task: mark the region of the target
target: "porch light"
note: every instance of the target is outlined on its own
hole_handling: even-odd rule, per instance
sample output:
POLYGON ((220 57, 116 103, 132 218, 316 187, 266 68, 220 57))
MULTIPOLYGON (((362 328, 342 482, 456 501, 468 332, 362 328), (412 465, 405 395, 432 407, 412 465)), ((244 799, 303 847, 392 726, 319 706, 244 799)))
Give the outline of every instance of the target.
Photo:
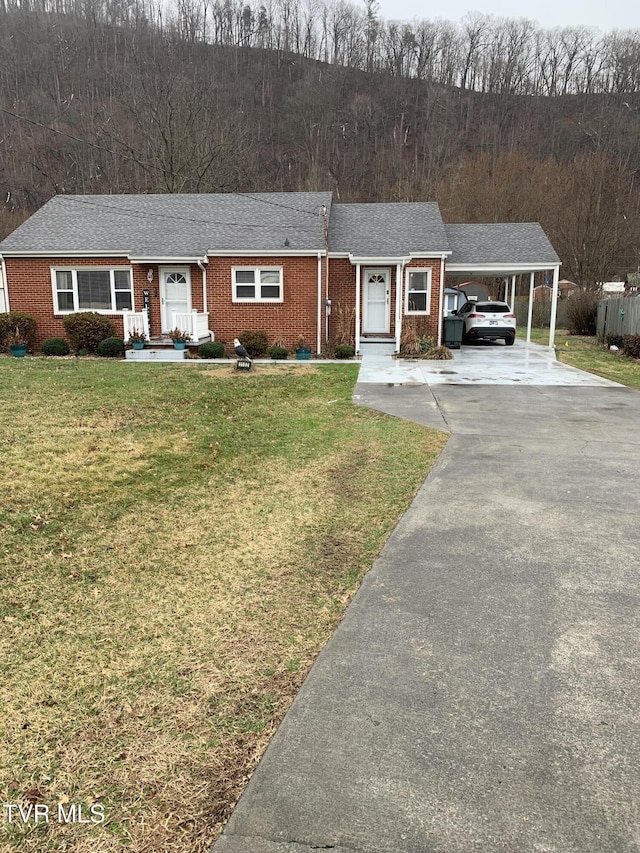
POLYGON ((151 268, 150 266, 147 273, 147 279, 150 284, 153 280, 154 275, 152 266, 151 268))

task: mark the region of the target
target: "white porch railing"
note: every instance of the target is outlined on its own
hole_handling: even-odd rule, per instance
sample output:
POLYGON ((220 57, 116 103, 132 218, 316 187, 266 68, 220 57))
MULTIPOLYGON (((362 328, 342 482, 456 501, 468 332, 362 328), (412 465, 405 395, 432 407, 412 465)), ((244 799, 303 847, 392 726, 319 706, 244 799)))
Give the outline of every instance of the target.
POLYGON ((138 312, 128 311, 123 314, 124 332, 124 338, 125 342, 129 341, 130 335, 134 332, 144 331, 145 336, 149 339, 149 327, 147 313, 145 312, 138 312))
POLYGON ((173 312, 172 317, 172 329, 177 328, 187 332, 193 340, 197 341, 210 336, 209 325, 209 312, 198 312, 194 310, 190 312, 173 312))

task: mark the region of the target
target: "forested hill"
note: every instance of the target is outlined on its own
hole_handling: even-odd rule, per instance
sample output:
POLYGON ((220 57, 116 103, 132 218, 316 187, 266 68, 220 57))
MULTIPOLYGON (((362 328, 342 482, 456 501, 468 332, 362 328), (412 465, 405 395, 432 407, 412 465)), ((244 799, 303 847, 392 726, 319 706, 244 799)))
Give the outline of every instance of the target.
POLYGON ((605 35, 582 29, 543 31, 531 23, 470 16, 458 25, 442 22, 389 23, 378 19, 373 1, 361 10, 338 0, 279 0, 270 6, 179 0, 174 12, 112 2, 49 0, 13 7, 10 0, 0 0, 0 237, 56 193, 193 192, 331 189, 343 201, 439 200, 446 221, 539 220, 563 259, 562 275, 588 285, 636 270, 640 263, 640 31, 605 35))

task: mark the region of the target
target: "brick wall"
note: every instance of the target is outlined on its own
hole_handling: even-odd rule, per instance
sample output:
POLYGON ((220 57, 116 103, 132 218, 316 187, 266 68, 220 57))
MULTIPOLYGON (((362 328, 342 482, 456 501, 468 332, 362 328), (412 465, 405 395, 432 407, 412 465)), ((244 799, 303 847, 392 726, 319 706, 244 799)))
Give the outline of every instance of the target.
MULTIPOLYGON (((332 303, 332 312, 330 320, 330 338, 335 341, 339 336, 341 327, 348 325, 353 336, 355 332, 355 324, 351 319, 355 306, 355 285, 356 267, 352 265, 348 259, 338 258, 330 260, 329 278, 332 303)), ((421 315, 416 318, 426 333, 436 336, 438 323, 440 284, 440 259, 417 259, 412 261, 404 268, 430 268, 432 272, 431 301, 431 315, 421 315)), ((396 265, 378 267, 390 270, 391 291, 390 296, 390 335, 395 336, 396 265)), ((361 298, 364 298, 364 287, 361 287, 361 298)), ((361 275, 363 275, 365 267, 361 265, 361 275)), ((362 304, 359 313, 362 321, 362 304)), ((404 301, 401 309, 404 315, 404 301)))
POLYGON ((296 348, 298 338, 301 334, 310 348, 315 352, 317 345, 317 257, 210 257, 207 269, 207 298, 209 309, 209 324, 217 340, 224 342, 228 350, 232 347, 234 338, 245 330, 263 330, 267 332, 270 345, 280 340, 291 352, 296 348), (233 303, 232 298, 232 270, 234 266, 256 267, 261 266, 269 267, 278 266, 283 268, 283 303, 233 303))
MULTIPOLYGON (((271 344, 280 341, 290 350, 295 349, 300 334, 315 352, 317 336, 317 257, 308 257, 210 258, 207 268, 207 299, 209 314, 209 326, 216 338, 231 347, 234 339, 245 329, 266 331, 271 344), (282 266, 284 302, 280 303, 232 303, 232 270, 233 266, 282 266)), ((152 335, 162 332, 160 306, 160 278, 163 266, 144 264, 130 265, 126 258, 6 258, 7 278, 10 306, 13 311, 26 311, 37 318, 37 346, 48 337, 64 337, 63 317, 54 315, 50 267, 68 268, 88 266, 101 267, 131 266, 133 271, 134 310, 143 310, 143 289, 150 290, 151 323, 152 335), (153 271, 153 279, 149 283, 147 276, 150 267, 153 271)), ((347 326, 354 332, 352 317, 355 306, 355 267, 346 259, 329 259, 329 296, 332 301, 332 312, 329 319, 329 337, 332 342, 337 339, 341 323, 340 308, 347 326)), ((437 334, 438 307, 440 284, 440 260, 414 260, 408 266, 432 268, 431 316, 417 318, 430 334, 437 334)), ((192 306, 197 311, 204 311, 201 269, 195 264, 190 266, 192 306)), ((391 335, 396 334, 394 329, 396 274, 392 265, 390 305, 391 335)), ((116 325, 116 334, 123 335, 122 317, 115 314, 109 315, 116 325)), ((325 295, 325 263, 322 259, 322 299, 325 295)), ((323 308, 322 339, 324 349, 324 312, 323 308)))
MULTIPOLYGON (((126 258, 9 258, 5 259, 10 307, 12 311, 22 311, 33 315, 37 320, 36 337, 36 345, 38 349, 43 340, 52 337, 65 337, 65 332, 61 316, 54 316, 54 309, 51 276, 51 267, 66 268, 92 266, 108 267, 131 266, 126 258)), ((106 314, 116 325, 116 334, 122 336, 123 332, 122 318, 116 314, 106 314)))
MULTIPOLYGON (((22 311, 32 314, 37 320, 36 343, 37 348, 48 337, 65 337, 63 316, 54 314, 54 306, 50 268, 106 267, 131 266, 133 273, 134 299, 134 310, 143 311, 143 289, 150 290, 151 325, 152 335, 159 335, 161 330, 160 295, 160 274, 162 266, 145 264, 130 264, 126 258, 87 258, 51 257, 47 258, 5 258, 11 311, 22 311), (153 272, 153 280, 149 282, 147 276, 150 267, 153 272)), ((203 312, 202 272, 197 264, 189 267, 191 279, 192 308, 203 312)), ((117 336, 124 336, 122 316, 117 314, 104 314, 114 322, 117 336)), ((184 264, 172 268, 186 268, 184 264)))

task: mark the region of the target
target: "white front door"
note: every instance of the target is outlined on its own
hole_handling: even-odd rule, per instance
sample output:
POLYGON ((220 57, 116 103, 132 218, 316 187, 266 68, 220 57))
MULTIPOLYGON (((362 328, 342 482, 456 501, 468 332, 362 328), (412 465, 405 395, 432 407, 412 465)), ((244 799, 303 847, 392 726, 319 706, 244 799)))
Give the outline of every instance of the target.
POLYGON ((164 268, 161 273, 160 293, 162 332, 172 331, 174 313, 185 314, 191 312, 191 297, 190 276, 188 268, 172 269, 164 268))
POLYGON ((363 304, 363 334, 388 334, 390 330, 390 273, 388 269, 378 269, 364 268, 363 304))

